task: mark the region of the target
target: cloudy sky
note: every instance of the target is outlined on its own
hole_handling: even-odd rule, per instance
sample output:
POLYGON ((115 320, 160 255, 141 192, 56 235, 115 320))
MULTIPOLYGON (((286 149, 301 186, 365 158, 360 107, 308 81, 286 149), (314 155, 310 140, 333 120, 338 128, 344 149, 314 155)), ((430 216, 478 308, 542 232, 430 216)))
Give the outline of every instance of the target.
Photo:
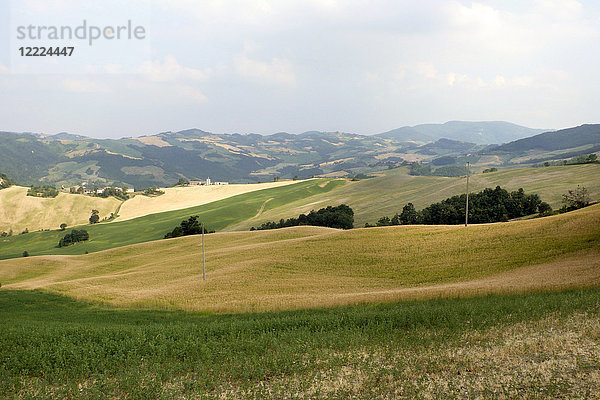
POLYGON ((13 0, 0 5, 0 130, 54 133, 65 131, 96 137, 136 136, 195 127, 217 133, 298 133, 309 130, 338 131, 372 134, 407 125, 462 120, 505 120, 535 128, 559 128, 600 121, 600 2, 595 0, 411 1, 389 0, 242 0, 129 2, 127 8, 117 2, 13 0), (18 55, 19 45, 63 45, 63 41, 16 41, 16 27, 28 23, 42 25, 81 24, 82 20, 101 26, 125 24, 130 20, 145 27, 145 40, 99 41, 91 47, 84 41, 68 42, 75 47, 75 56, 40 60, 18 55))

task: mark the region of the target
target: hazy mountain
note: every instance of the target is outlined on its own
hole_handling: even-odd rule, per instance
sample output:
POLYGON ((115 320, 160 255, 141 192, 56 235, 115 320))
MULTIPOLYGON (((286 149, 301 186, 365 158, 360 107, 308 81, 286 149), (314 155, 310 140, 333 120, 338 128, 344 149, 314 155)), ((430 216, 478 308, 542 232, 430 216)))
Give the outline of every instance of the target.
POLYGON ((409 141, 422 142, 420 143, 432 142, 442 138, 450 139, 478 144, 500 144, 535 135, 548 130, 530 128, 507 122, 499 121, 472 122, 462 121, 451 121, 443 124, 424 124, 420 125, 403 127, 375 135, 379 137, 391 139, 402 142, 409 141))
POLYGON ((551 151, 556 150, 569 149, 581 146, 592 145, 600 145, 600 124, 588 124, 575 127, 551 132, 547 132, 523 139, 517 140, 497 147, 493 150, 499 151, 512 152, 534 150, 540 150, 551 151))

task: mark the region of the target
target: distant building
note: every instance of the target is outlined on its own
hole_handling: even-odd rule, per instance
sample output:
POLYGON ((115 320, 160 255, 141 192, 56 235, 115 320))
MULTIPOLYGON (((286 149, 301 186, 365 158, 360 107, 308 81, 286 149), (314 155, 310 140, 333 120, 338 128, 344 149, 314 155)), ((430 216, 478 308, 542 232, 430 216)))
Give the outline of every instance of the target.
POLYGON ((197 180, 190 180, 189 183, 190 186, 197 186, 201 185, 201 181, 197 180))
POLYGON ((100 188, 96 190, 96 193, 99 194, 103 194, 103 193, 105 189, 100 188))
POLYGON ((135 191, 135 189, 133 188, 127 188, 126 190, 122 190, 126 193, 131 194, 129 193, 134 193, 135 191))
POLYGON ((230 182, 219 181, 215 181, 211 184, 216 185, 228 185, 229 183, 230 182))

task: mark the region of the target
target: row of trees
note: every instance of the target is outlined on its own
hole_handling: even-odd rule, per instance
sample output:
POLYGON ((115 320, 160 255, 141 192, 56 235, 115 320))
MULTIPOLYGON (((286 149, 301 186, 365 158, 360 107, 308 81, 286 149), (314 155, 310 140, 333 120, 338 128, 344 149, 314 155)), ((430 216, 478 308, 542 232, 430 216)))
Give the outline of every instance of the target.
POLYGON ((298 218, 291 218, 286 220, 282 219, 278 222, 267 222, 256 228, 252 226, 251 230, 258 230, 275 229, 294 226, 305 225, 320 226, 341 229, 350 229, 353 227, 354 217, 354 212, 350 207, 344 204, 335 207, 329 206, 316 211, 312 210, 309 214, 300 214, 298 218))
MULTIPOLYGON (((548 203, 542 202, 537 194, 525 194, 522 188, 516 191, 510 192, 498 186, 494 189, 487 188, 478 193, 470 193, 469 198, 469 222, 476 223, 503 222, 512 219, 537 213, 544 214, 549 213, 553 210, 548 203)), ((417 211, 411 202, 404 206, 402 212, 391 217, 384 216, 378 220, 377 226, 421 224, 434 225, 450 225, 461 224, 465 222, 465 212, 466 194, 451 197, 440 202, 434 203, 422 210, 417 211)))

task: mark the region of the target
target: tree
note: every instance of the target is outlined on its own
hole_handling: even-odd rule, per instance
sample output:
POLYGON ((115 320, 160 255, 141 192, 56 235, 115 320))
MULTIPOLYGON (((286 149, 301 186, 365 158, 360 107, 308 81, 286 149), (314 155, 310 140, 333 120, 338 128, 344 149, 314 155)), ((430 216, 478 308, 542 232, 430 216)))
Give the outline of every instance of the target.
POLYGON ((184 178, 182 177, 181 176, 175 186, 183 186, 188 184, 189 182, 184 178))
POLYGON ((99 211, 97 210, 92 210, 92 213, 89 219, 90 224, 94 224, 99 222, 100 218, 99 215, 99 211))
POLYGON ((63 231, 66 229, 67 225, 66 223, 62 223, 61 225, 60 223, 60 230, 63 231))
POLYGON ((541 202, 538 206, 538 211, 540 215, 542 215, 550 213, 552 211, 552 207, 547 203, 545 202, 541 202))
POLYGON ((23 251, 22 256, 24 257, 28 257, 29 255, 28 251, 23 251))
POLYGON ((408 204, 404 206, 399 218, 401 224, 404 225, 416 224, 418 221, 418 215, 413 204, 414 203, 408 203, 408 204))
POLYGON ((563 196, 562 202, 564 206, 563 209, 568 210, 573 210, 585 207, 589 205, 590 201, 590 197, 588 192, 586 188, 578 185, 575 190, 570 190, 565 194, 561 195, 563 196))

